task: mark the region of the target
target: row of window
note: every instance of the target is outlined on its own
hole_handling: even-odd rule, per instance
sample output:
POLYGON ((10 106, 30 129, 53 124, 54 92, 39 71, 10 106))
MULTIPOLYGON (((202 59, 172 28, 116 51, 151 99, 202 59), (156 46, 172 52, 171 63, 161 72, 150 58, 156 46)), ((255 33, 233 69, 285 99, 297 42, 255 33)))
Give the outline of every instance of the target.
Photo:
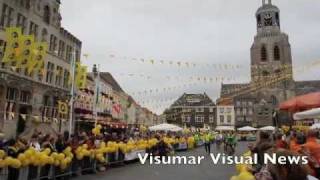
MULTIPOLYGON (((268 59, 268 53, 267 49, 265 45, 262 45, 260 54, 261 58, 262 63, 263 62, 266 62, 268 59)), ((280 49, 278 45, 275 45, 273 49, 273 57, 275 61, 279 61, 280 59, 280 49)))
POLYGON ((225 120, 225 116, 224 115, 220 115, 219 119, 221 124, 225 124, 226 123, 230 124, 232 121, 232 116, 231 115, 227 115, 225 120))
POLYGON ((253 122, 252 117, 248 117, 242 116, 244 117, 237 117, 236 121, 237 119, 237 122, 252 122, 252 120, 253 122))
MULTIPOLYGON (((205 119, 205 117, 200 115, 201 116, 195 116, 195 123, 204 123, 205 119)), ((190 123, 192 119, 192 117, 190 116, 182 116, 181 119, 182 117, 182 122, 186 123, 190 123)), ((214 117, 215 116, 211 115, 209 117, 209 123, 214 123, 214 117)))
POLYGON ((233 108, 229 107, 225 108, 223 107, 218 108, 220 109, 220 111, 219 109, 220 113, 231 113, 233 108))
MULTIPOLYGON (((34 22, 30 21, 28 26, 27 18, 23 15, 21 13, 17 13, 16 22, 16 24, 13 24, 14 16, 14 9, 10 7, 6 4, 3 4, 1 13, 0 22, 0 26, 5 27, 9 27, 14 25, 18 27, 21 27, 22 31, 22 33, 27 33, 31 35, 34 35, 36 39, 38 39, 39 31, 39 25, 38 25, 34 22), (28 27, 28 32, 26 32, 26 31, 28 27)), ((68 61, 71 60, 73 52, 73 47, 69 45, 66 44, 63 40, 59 40, 54 34, 50 35, 49 50, 53 53, 57 55, 61 58, 68 60, 68 61)), ((39 40, 42 41, 48 42, 48 32, 46 28, 41 29, 41 35, 39 40)), ((45 15, 44 14, 45 19, 49 19, 50 15, 46 15, 51 12, 47 10, 44 11, 45 15)), ((77 49, 75 52, 76 59, 80 59, 80 53, 77 49)))
POLYGON ((251 101, 236 101, 236 106, 251 106, 249 107, 253 106, 253 102, 251 101))
MULTIPOLYGON (((195 111, 198 112, 204 112, 205 110, 205 108, 195 108, 195 111)), ((192 112, 192 109, 190 108, 186 108, 182 109, 182 112, 192 112)), ((214 112, 214 108, 208 108, 209 110, 209 112, 214 112)))
POLYGON ((237 108, 236 111, 236 115, 253 115, 253 109, 251 108, 246 109, 248 108, 237 108))

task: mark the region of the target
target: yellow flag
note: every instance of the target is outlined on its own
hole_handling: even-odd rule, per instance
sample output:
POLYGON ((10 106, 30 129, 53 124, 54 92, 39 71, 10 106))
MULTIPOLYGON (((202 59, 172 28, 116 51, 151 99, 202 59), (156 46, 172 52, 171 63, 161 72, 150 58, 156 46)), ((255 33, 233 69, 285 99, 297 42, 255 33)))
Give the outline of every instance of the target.
POLYGON ((66 102, 58 101, 58 113, 64 115, 66 115, 68 112, 68 104, 66 102))
POLYGON ((27 62, 28 73, 30 74, 34 71, 38 71, 41 70, 41 69, 44 64, 44 60, 47 54, 47 52, 48 46, 46 42, 36 42, 34 45, 34 49, 33 47, 31 54, 32 52, 32 58, 31 60, 27 62))
POLYGON ((7 45, 2 62, 7 63, 13 63, 17 61, 20 51, 20 40, 22 35, 21 30, 21 28, 13 27, 8 27, 10 28, 6 28, 6 37, 7 45))
POLYGON ((23 66, 27 66, 28 62, 32 61, 32 52, 34 49, 35 48, 34 43, 34 36, 32 35, 28 35, 26 36, 21 36, 20 40, 21 52, 20 56, 18 58, 17 65, 15 66, 19 67, 23 66))
POLYGON ((75 81, 78 88, 85 88, 86 84, 87 71, 87 67, 85 66, 81 66, 80 63, 77 63, 76 66, 76 76, 75 81))

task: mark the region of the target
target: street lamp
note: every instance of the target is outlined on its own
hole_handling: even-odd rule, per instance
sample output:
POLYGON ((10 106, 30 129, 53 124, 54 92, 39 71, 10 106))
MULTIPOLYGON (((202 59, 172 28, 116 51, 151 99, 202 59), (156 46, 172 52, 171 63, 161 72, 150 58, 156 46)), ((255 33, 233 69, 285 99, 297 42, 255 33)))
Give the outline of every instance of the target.
POLYGON ((94 127, 98 126, 97 125, 97 104, 99 96, 99 72, 96 64, 94 64, 93 67, 92 71, 93 73, 95 84, 94 98, 93 105, 93 113, 95 122, 95 126, 94 127))

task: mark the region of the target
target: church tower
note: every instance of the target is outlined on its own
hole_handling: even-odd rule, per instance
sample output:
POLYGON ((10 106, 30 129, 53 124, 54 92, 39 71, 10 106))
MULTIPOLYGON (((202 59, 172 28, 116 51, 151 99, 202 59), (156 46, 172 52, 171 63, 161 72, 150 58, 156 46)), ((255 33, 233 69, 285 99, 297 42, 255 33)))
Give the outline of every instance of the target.
POLYGON ((271 0, 265 1, 267 0, 262 0, 262 6, 257 10, 256 15, 257 29, 257 33, 254 39, 254 42, 251 48, 251 75, 252 81, 256 81, 265 80, 274 76, 282 74, 291 74, 291 80, 292 78, 292 62, 291 49, 287 34, 281 32, 280 19, 280 11, 277 7, 272 4, 271 0))
POLYGON ((273 103, 275 107, 280 100, 280 102, 288 99, 291 95, 290 91, 293 87, 292 60, 290 43, 289 42, 288 35, 281 31, 280 12, 279 8, 272 4, 271 0, 262 0, 262 6, 257 10, 256 15, 256 23, 257 33, 255 36, 253 44, 251 48, 251 83, 260 82, 269 82, 274 79, 278 77, 282 77, 286 76, 288 79, 285 81, 280 81, 276 85, 270 86, 262 90, 261 90, 265 96, 264 100, 269 101, 276 101, 273 103))

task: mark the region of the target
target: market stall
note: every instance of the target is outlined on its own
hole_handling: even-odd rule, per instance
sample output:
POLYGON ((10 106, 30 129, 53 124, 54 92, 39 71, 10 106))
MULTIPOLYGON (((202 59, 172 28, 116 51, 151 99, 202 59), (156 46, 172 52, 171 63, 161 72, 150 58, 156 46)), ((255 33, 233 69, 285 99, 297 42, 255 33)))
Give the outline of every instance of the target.
POLYGON ((271 126, 264 126, 266 127, 259 128, 259 130, 264 131, 275 131, 275 127, 271 126))
POLYGON ((295 113, 293 116, 294 120, 298 120, 311 119, 320 119, 320 108, 313 108, 315 109, 311 109, 306 111, 295 113))
POLYGON ((237 129, 239 133, 238 134, 238 139, 244 141, 255 141, 256 139, 256 137, 254 133, 251 132, 257 131, 257 128, 256 128, 249 126, 244 126, 246 127, 242 127, 237 129))
POLYGON ((235 131, 235 128, 232 126, 217 126, 215 130, 218 131, 235 131))
POLYGON ((320 92, 314 92, 316 93, 311 93, 295 97, 284 102, 280 104, 279 109, 291 112, 296 112, 310 109, 315 108, 319 108, 320 106, 320 92))
POLYGON ((172 124, 162 123, 164 124, 161 124, 149 127, 149 130, 152 131, 175 131, 173 132, 181 131, 184 129, 180 127, 172 124))

